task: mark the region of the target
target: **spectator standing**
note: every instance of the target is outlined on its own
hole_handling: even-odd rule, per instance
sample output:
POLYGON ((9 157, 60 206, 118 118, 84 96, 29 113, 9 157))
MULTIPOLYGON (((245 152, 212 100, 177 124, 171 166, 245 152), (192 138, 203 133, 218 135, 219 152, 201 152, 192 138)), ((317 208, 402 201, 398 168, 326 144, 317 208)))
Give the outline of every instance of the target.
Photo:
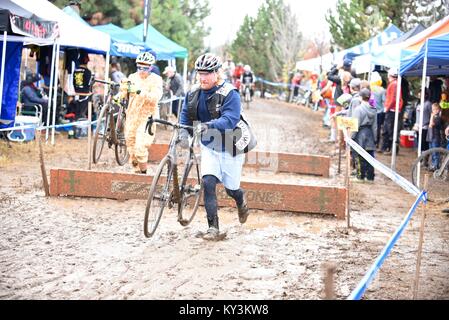
MULTIPOLYGON (((436 148, 441 147, 441 141, 442 143, 441 134, 443 128, 441 118, 441 106, 437 103, 432 103, 432 113, 429 124, 429 129, 427 135, 427 140, 430 144, 430 148, 436 148)), ((439 169, 440 155, 437 151, 436 153, 432 153, 432 164, 429 170, 432 171, 439 169)))
POLYGON ((175 68, 171 66, 167 66, 164 70, 163 74, 167 77, 166 87, 165 89, 172 92, 174 99, 179 98, 179 99, 172 101, 172 113, 178 118, 178 111, 181 104, 182 99, 185 95, 183 80, 180 74, 176 72, 175 68))
POLYGON ((88 69, 87 64, 89 61, 89 57, 87 53, 81 51, 79 59, 80 64, 75 70, 73 76, 73 84, 75 92, 75 99, 77 106, 75 114, 75 119, 87 118, 88 105, 91 95, 90 88, 92 77, 92 72, 88 69))
MULTIPOLYGON (((377 112, 376 108, 370 105, 369 101, 371 94, 368 88, 360 89, 359 95, 362 101, 353 111, 352 117, 358 119, 358 131, 352 134, 352 139, 356 142, 373 157, 376 147, 376 143, 375 139, 377 131, 377 112)), ((357 168, 356 179, 361 182, 365 179, 370 182, 374 181, 374 167, 364 158, 360 155, 357 154, 357 168)))
POLYGON ((116 83, 121 83, 122 80, 126 78, 125 74, 121 71, 120 65, 117 61, 117 63, 112 63, 111 66, 111 80, 116 83))
POLYGON ((376 108, 377 116, 377 125, 376 140, 376 144, 377 150, 380 145, 381 131, 384 121, 385 115, 384 111, 384 107, 386 96, 386 90, 382 86, 382 79, 378 72, 373 72, 371 76, 370 86, 371 94, 373 98, 374 106, 376 108))
MULTIPOLYGON (((380 152, 387 154, 391 154, 392 147, 394 134, 394 127, 396 107, 397 81, 398 74, 396 70, 390 69, 388 72, 388 79, 389 83, 386 92, 386 98, 384 108, 385 114, 383 136, 382 147, 380 152)), ((400 92, 399 103, 399 112, 401 112, 403 104, 402 98, 400 92)))
MULTIPOLYGON (((427 140, 427 135, 429 127, 430 120, 432 112, 432 104, 429 99, 429 97, 428 90, 425 90, 425 95, 424 108, 422 108, 420 104, 418 106, 417 104, 416 113, 416 122, 413 128, 418 134, 418 138, 419 136, 419 130, 420 116, 422 110, 423 112, 423 123, 422 132, 421 151, 424 151, 429 149, 429 144, 427 140)), ((420 96, 422 94, 419 94, 419 98, 420 96)))

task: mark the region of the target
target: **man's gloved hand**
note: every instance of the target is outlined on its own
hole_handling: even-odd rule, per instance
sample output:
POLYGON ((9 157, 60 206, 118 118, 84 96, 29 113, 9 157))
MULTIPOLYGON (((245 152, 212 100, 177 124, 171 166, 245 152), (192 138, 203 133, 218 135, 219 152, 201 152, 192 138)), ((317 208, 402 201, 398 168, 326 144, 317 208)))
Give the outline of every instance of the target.
POLYGON ((187 130, 185 129, 180 129, 180 131, 178 137, 178 143, 182 149, 188 149, 190 146, 189 140, 189 136, 190 136, 187 130))
POLYGON ((197 132, 198 133, 204 134, 208 131, 209 127, 208 127, 207 123, 200 123, 200 125, 199 123, 195 129, 197 132))
POLYGON ((120 104, 121 100, 121 96, 119 92, 118 94, 114 95, 112 99, 113 103, 118 104, 120 104))

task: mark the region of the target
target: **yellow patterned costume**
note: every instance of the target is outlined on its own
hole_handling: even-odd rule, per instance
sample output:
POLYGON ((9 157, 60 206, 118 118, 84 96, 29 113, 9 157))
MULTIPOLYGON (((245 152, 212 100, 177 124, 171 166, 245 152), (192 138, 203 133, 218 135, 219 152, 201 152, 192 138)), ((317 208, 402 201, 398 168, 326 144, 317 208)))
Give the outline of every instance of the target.
MULTIPOLYGON (((145 79, 141 78, 138 73, 130 74, 128 79, 122 80, 121 91, 122 97, 126 96, 127 88, 127 81, 131 82, 131 87, 134 92, 140 90, 140 94, 134 93, 130 93, 130 99, 126 113, 125 136, 127 148, 130 155, 130 162, 147 163, 148 159, 148 149, 154 140, 154 136, 150 136, 145 130, 148 117, 156 114, 158 103, 162 96, 162 78, 154 73, 149 74, 145 79)), ((152 130, 155 132, 155 125, 152 130)))

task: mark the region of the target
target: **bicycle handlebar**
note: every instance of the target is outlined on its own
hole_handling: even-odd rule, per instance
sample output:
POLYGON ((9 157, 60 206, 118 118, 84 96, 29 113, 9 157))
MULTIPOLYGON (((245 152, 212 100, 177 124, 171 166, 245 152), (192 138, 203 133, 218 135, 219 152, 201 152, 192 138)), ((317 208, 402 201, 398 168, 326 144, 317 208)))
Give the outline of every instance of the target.
POLYGON ((152 115, 148 117, 148 118, 145 131, 149 133, 150 135, 154 135, 154 134, 151 129, 152 129, 153 122, 154 123, 158 123, 171 126, 177 129, 188 129, 192 130, 196 129, 192 126, 184 125, 178 123, 174 123, 161 119, 153 119, 153 117, 152 115))
MULTIPOLYGON (((93 81, 94 82, 96 82, 109 85, 114 88, 116 88, 120 87, 120 84, 115 82, 103 80, 94 78, 93 81)), ((129 89, 130 84, 131 86, 131 81, 127 81, 128 85, 128 91, 129 89)), ((136 93, 137 94, 139 95, 141 92, 141 90, 137 90, 136 93)))

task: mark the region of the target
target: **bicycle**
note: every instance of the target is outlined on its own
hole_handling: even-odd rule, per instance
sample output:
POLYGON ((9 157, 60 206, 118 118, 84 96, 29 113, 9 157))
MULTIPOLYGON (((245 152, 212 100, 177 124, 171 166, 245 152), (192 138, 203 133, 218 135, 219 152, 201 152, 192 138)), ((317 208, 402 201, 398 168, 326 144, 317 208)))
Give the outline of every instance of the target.
POLYGON ((98 163, 102 153, 106 140, 110 149, 114 144, 116 162, 121 166, 127 163, 129 158, 129 154, 127 150, 124 132, 126 117, 126 107, 129 100, 129 95, 131 83, 128 81, 128 96, 126 100, 116 104, 113 100, 114 95, 118 93, 120 84, 112 82, 96 79, 92 81, 110 85, 110 87, 106 101, 102 108, 98 117, 96 130, 94 136, 92 157, 93 156, 93 164, 98 163), (117 115, 113 113, 118 109, 117 115))
POLYGON ((246 108, 249 109, 250 107, 251 97, 250 86, 247 84, 245 84, 244 87, 244 101, 246 105, 246 108))
POLYGON ((144 224, 144 235, 148 238, 154 235, 166 206, 170 209, 177 205, 178 213, 178 217, 177 221, 183 226, 187 226, 193 220, 199 205, 200 197, 203 187, 199 167, 198 159, 194 151, 194 146, 200 133, 199 128, 174 123, 160 119, 154 119, 151 115, 148 119, 146 129, 150 135, 154 135, 151 130, 153 123, 157 123, 173 127, 174 130, 167 155, 162 160, 159 165, 153 178, 149 193, 145 211, 144 224), (185 168, 182 177, 181 184, 179 184, 178 169, 178 157, 176 149, 180 129, 186 129, 194 132, 193 139, 190 140, 189 149, 189 153, 186 159, 185 168))
POLYGON ((441 148, 432 148, 425 151, 415 160, 412 169, 412 183, 419 188, 423 186, 425 174, 429 174, 429 179, 427 187, 428 199, 431 201, 447 201, 449 194, 449 149, 441 148), (435 168, 432 163, 438 163, 435 168))

